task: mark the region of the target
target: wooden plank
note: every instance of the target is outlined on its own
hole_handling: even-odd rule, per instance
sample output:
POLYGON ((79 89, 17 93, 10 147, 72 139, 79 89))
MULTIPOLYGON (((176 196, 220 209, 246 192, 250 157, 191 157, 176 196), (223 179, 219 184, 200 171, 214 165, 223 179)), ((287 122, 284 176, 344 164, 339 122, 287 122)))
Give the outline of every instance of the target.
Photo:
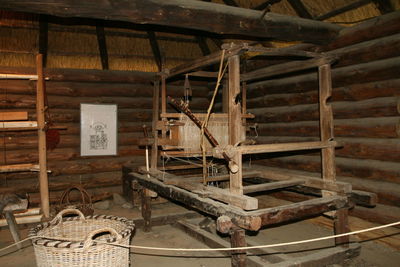
POLYGON ((260 11, 192 0, 177 0, 172 2, 160 0, 147 1, 135 0, 129 1, 113 0, 95 3, 83 1, 78 2, 70 0, 43 0, 34 2, 26 0, 15 1, 11 0, 1 0, 0 5, 3 9, 17 11, 44 14, 50 14, 55 16, 66 17, 70 16, 130 22, 140 24, 153 24, 211 32, 219 34, 238 35, 292 41, 296 40, 314 43, 327 43, 336 36, 341 27, 333 24, 269 12, 267 17, 260 11))
POLYGON ((199 77, 216 78, 218 77, 218 73, 216 72, 200 71, 194 71, 196 72, 191 72, 187 74, 190 76, 199 77))
POLYGON ((15 121, 24 120, 28 120, 28 112, 24 111, 16 111, 12 112, 0 112, 0 121, 15 121))
MULTIPOLYGON (((228 70, 229 74, 228 83, 228 122, 229 144, 235 146, 239 142, 243 141, 242 136, 243 132, 241 102, 240 104, 241 99, 237 99, 240 97, 240 59, 238 55, 234 55, 228 59, 228 70)), ((230 183, 229 187, 232 194, 243 195, 242 172, 242 154, 236 153, 233 158, 233 160, 238 166, 238 172, 234 173, 230 171, 230 183)))
POLYGON ((306 183, 305 182, 305 181, 301 179, 291 179, 291 180, 275 182, 266 183, 253 185, 248 186, 244 186, 243 191, 244 194, 252 193, 254 192, 269 191, 277 189, 281 189, 283 188, 290 187, 302 184, 306 183))
POLYGON ((242 74, 241 79, 243 81, 247 81, 275 76, 308 69, 317 67, 321 65, 329 63, 333 61, 333 58, 329 57, 319 57, 321 58, 316 58, 303 61, 292 61, 285 63, 269 66, 249 72, 245 74, 242 74))
POLYGON ((37 164, 14 164, 12 165, 4 165, 0 166, 0 173, 15 172, 34 171, 39 171, 39 165, 37 164))
POLYGON ((0 131, 22 131, 22 130, 26 131, 33 130, 37 130, 37 122, 35 121, 19 121, 15 122, 0 122, 0 131))
POLYGON ((300 179, 304 179, 304 186, 308 186, 314 188, 322 189, 340 193, 350 193, 352 188, 351 184, 336 181, 335 183, 324 181, 321 179, 295 173, 296 172, 285 170, 284 172, 282 169, 266 167, 258 166, 253 166, 253 170, 254 169, 261 172, 261 177, 268 179, 277 180, 300 179))
POLYGON ((154 178, 149 178, 145 175, 142 175, 138 173, 131 173, 133 179, 137 180, 139 184, 147 188, 156 192, 161 196, 181 202, 188 206, 217 217, 224 215, 231 217, 233 222, 240 227, 245 229, 257 231, 261 225, 261 220, 259 215, 250 215, 242 210, 208 198, 203 198, 193 193, 175 186, 165 184, 154 178))
MULTIPOLYGON (((186 116, 181 113, 164 113, 160 115, 163 118, 179 118, 184 117, 186 116)), ((226 118, 228 117, 227 113, 212 113, 210 117, 211 118, 226 118)), ((242 118, 251 119, 256 117, 252 114, 249 113, 245 114, 241 114, 241 115, 242 118)), ((200 119, 204 118, 206 114, 204 113, 193 113, 196 117, 200 119)))
POLYGON ((212 186, 205 186, 201 183, 188 181, 188 179, 181 178, 174 176, 170 174, 166 179, 164 176, 164 183, 168 185, 174 185, 178 187, 182 188, 197 194, 203 197, 208 197, 222 202, 227 203, 233 206, 238 207, 244 210, 254 210, 258 208, 258 200, 255 198, 243 195, 238 195, 230 192, 226 189, 224 189, 212 186))
POLYGON ((294 220, 298 220, 309 217, 320 215, 326 212, 340 209, 348 206, 348 201, 346 197, 335 195, 333 196, 313 199, 272 208, 262 209, 260 210, 247 212, 248 215, 260 216, 261 220, 262 226, 277 224, 294 220))
POLYGON ((333 148, 338 145, 336 141, 325 141, 323 142, 317 141, 313 142, 309 142, 289 143, 266 144, 241 146, 237 147, 237 151, 242 154, 256 154, 260 153, 281 152, 290 151, 307 150, 311 150, 323 148, 333 148))
POLYGON ((39 169, 39 182, 41 202, 41 207, 45 218, 49 218, 50 214, 49 199, 49 193, 47 171, 47 163, 46 140, 46 133, 45 129, 46 125, 45 118, 45 93, 43 67, 43 58, 41 54, 38 54, 36 58, 38 80, 37 81, 36 104, 36 111, 38 128, 37 132, 38 136, 38 147, 39 169))

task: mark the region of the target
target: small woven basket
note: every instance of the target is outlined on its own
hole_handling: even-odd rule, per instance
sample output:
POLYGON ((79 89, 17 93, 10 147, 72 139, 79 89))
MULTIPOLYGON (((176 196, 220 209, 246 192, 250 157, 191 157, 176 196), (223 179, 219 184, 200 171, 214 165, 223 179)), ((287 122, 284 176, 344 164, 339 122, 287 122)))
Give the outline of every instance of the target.
POLYGON ((106 215, 93 215, 85 217, 79 210, 73 209, 65 209, 59 213, 52 221, 43 223, 30 230, 30 237, 33 237, 32 241, 34 248, 36 259, 37 267, 84 267, 125 267, 129 266, 129 248, 123 247, 117 245, 129 245, 131 233, 133 232, 134 226, 133 222, 121 217, 106 215), (67 214, 76 214, 79 216, 71 217, 62 217, 67 214), (103 242, 110 243, 105 245, 103 242))

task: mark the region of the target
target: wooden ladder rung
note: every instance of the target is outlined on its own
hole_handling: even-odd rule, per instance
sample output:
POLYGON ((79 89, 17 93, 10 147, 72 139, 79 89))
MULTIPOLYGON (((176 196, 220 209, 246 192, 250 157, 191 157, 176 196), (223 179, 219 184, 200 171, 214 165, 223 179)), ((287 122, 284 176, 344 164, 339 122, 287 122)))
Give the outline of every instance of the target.
POLYGON ((0 122, 0 131, 6 131, 25 130, 33 130, 37 129, 37 125, 38 125, 36 121, 2 121, 4 122, 0 122))
POLYGON ((39 171, 39 165, 37 164, 14 164, 12 165, 4 165, 0 166, 0 173, 13 172, 33 171, 39 171))
POLYGON ((21 79, 34 80, 38 80, 38 75, 22 74, 0 74, 0 79, 21 79))
POLYGON ((244 194, 256 192, 267 191, 284 188, 303 184, 305 183, 305 179, 289 179, 291 180, 286 180, 282 181, 265 183, 253 185, 245 186, 243 188, 243 192, 244 194))

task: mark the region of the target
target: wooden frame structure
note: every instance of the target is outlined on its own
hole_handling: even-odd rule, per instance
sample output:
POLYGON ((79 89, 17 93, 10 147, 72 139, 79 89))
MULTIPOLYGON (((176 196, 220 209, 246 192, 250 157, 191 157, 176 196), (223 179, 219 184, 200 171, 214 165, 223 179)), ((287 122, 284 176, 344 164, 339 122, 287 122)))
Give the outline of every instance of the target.
MULTIPOLYGON (((162 73, 160 78, 161 88, 161 104, 158 103, 160 91, 159 82, 155 85, 153 103, 153 121, 152 160, 150 169, 139 168, 139 172, 130 174, 144 188, 154 191, 160 195, 174 200, 206 213, 217 218, 217 228, 219 232, 231 234, 232 246, 241 246, 245 243, 243 230, 257 231, 262 227, 324 214, 332 216, 334 220, 334 232, 338 234, 348 232, 348 209, 351 205, 349 197, 352 193, 351 184, 336 182, 335 163, 335 148, 337 144, 333 135, 333 112, 328 100, 332 93, 330 65, 335 59, 311 52, 253 47, 246 44, 222 46, 226 53, 218 52, 162 73), (225 189, 202 184, 202 177, 174 175, 157 169, 157 162, 160 144, 165 144, 167 119, 172 114, 167 114, 167 102, 166 79, 185 73, 194 72, 198 75, 216 76, 197 71, 201 68, 218 62, 222 55, 227 62, 228 66, 227 88, 224 102, 225 108, 228 112, 229 146, 213 148, 213 156, 224 158, 221 154, 225 153, 238 167, 237 171, 228 168, 229 174, 212 177, 208 177, 206 181, 229 181, 229 188, 225 189), (246 96, 245 83, 284 74, 313 68, 318 70, 319 88, 320 141, 309 142, 250 145, 239 145, 245 141, 242 134, 247 115, 245 101, 246 96), (322 160, 321 159, 322 170, 321 179, 301 176, 294 176, 289 173, 275 170, 260 166, 254 167, 250 170, 242 167, 242 155, 277 152, 300 151, 305 150, 321 150, 322 160), (245 194, 286 188, 300 185, 322 191, 322 197, 278 207, 258 209, 258 200, 245 194), (240 75, 240 59, 242 55, 249 52, 266 55, 302 57, 306 60, 290 62, 271 66, 240 75), (257 177, 270 182, 252 185, 243 185, 243 179, 257 177), (241 95, 243 101, 237 101, 241 95)), ((150 230, 150 198, 147 190, 143 190, 142 199, 142 210, 146 228, 150 230)), ((245 253, 238 253, 232 260, 232 266, 245 266, 245 253)), ((335 240, 337 245, 345 245, 350 241, 346 235, 335 240)))
POLYGON ((36 80, 36 113, 37 121, 26 121, 28 118, 26 111, 26 116, 21 116, 21 112, 16 113, 14 112, 2 115, 3 119, 0 125, 0 131, 29 131, 36 130, 38 138, 38 164, 22 164, 6 165, 0 166, 0 173, 12 172, 35 171, 39 172, 39 183, 40 191, 41 207, 44 217, 48 218, 50 213, 49 192, 47 170, 46 134, 45 111, 45 78, 43 72, 43 55, 41 54, 36 55, 37 75, 11 74, 0 74, 0 79, 15 79, 36 80))

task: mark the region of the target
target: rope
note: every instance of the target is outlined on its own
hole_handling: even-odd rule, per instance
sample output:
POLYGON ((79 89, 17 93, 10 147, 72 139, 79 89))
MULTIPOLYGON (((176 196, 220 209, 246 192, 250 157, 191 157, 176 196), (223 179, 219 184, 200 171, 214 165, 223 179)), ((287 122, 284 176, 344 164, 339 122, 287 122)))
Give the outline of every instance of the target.
MULTIPOLYGON (((392 223, 351 232, 340 234, 322 237, 304 240, 273 244, 265 245, 251 246, 228 248, 176 248, 154 247, 142 246, 130 245, 126 245, 114 243, 107 243, 107 242, 92 240, 99 244, 103 244, 122 247, 126 248, 130 248, 147 250, 168 251, 177 251, 181 252, 185 251, 192 252, 217 251, 229 251, 246 250, 268 248, 296 245, 301 244, 320 241, 330 239, 358 234, 366 232, 373 231, 398 225, 400 225, 400 221, 392 223)), ((12 244, 6 247, 0 249, 0 252, 5 250, 18 244, 26 241, 31 239, 42 238, 54 240, 67 241, 71 241, 71 239, 59 237, 37 236, 29 237, 21 241, 12 244)), ((78 239, 73 241, 79 241, 78 239)))

